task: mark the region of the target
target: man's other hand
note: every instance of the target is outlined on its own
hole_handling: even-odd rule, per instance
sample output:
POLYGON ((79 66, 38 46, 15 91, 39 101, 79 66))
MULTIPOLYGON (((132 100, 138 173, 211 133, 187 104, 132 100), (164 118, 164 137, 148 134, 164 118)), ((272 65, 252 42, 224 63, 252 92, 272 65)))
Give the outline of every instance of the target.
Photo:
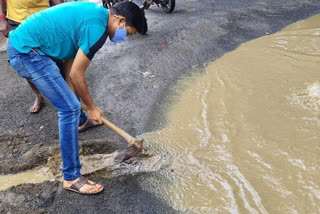
POLYGON ((98 123, 98 124, 102 124, 103 122, 102 123, 102 118, 104 115, 102 110, 96 106, 95 107, 91 109, 87 109, 88 118, 98 123))

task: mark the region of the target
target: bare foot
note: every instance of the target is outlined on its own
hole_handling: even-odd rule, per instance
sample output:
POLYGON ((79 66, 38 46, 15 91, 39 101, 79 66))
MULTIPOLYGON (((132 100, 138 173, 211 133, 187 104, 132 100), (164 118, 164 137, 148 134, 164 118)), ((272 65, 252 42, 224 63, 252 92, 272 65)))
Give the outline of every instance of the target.
POLYGON ((89 180, 86 178, 82 176, 80 176, 80 177, 72 181, 68 181, 64 180, 63 183, 63 187, 64 189, 73 191, 78 193, 85 194, 94 194, 98 193, 102 191, 104 187, 101 185, 89 180))
POLYGON ((32 113, 38 113, 43 105, 45 101, 44 100, 43 96, 39 95, 41 96, 36 96, 36 98, 34 102, 33 106, 30 107, 29 112, 32 113))

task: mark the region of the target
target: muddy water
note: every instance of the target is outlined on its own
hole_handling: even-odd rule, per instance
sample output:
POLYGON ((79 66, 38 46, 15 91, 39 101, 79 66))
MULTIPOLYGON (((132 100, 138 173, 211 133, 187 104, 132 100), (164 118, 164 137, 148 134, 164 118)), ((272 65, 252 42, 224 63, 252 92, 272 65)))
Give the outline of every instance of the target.
POLYGON ((16 186, 20 184, 29 183, 39 183, 43 182, 47 180, 51 180, 54 178, 50 171, 48 167, 41 167, 32 170, 12 175, 0 176, 0 191, 3 191, 13 186, 16 186))
MULTIPOLYGON (((47 180, 58 180, 62 181, 62 164, 61 155, 57 155, 48 158, 48 163, 44 166, 38 167, 34 169, 19 173, 15 174, 4 175, 0 176, 0 191, 3 191, 13 186, 29 183, 39 183, 43 182, 47 180)), ((120 169, 121 165, 115 163, 114 155, 115 153, 109 154, 99 154, 84 156, 80 155, 80 160, 83 165, 81 171, 83 175, 94 173, 98 171, 103 169, 104 177, 113 177, 112 172, 120 169)))
POLYGON ((157 147, 158 152, 168 151, 171 157, 168 170, 163 170, 161 176, 150 182, 145 182, 145 188, 155 192, 175 208, 187 213, 320 213, 320 42, 320 15, 289 26, 280 32, 251 41, 242 45, 236 50, 225 55, 208 66, 203 74, 193 76, 180 82, 174 93, 180 94, 175 98, 176 102, 169 108, 167 128, 143 136, 146 141, 157 147))
MULTIPOLYGON (((203 73, 194 75, 180 82, 171 95, 175 102, 169 109, 167 123, 164 129, 144 135, 148 155, 141 155, 126 163, 111 167, 112 155, 96 155, 81 158, 84 167, 82 173, 86 174, 101 169, 102 165, 109 169, 100 171, 100 175, 107 178, 125 174, 148 173, 157 171, 156 176, 140 181, 144 188, 157 194, 175 208, 184 213, 320 213, 320 131, 320 15, 292 25, 278 33, 260 38, 242 45, 236 50, 225 55, 208 66, 203 73)), ((21 183, 37 183, 56 178, 61 166, 59 158, 51 158, 47 166, 15 175, 0 176, 0 191, 21 183)))

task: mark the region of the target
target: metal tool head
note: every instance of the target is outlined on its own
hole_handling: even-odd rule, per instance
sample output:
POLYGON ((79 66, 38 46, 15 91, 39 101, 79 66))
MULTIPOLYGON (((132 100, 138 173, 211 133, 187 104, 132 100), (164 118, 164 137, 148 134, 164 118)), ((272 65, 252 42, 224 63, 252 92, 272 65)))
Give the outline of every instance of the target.
POLYGON ((116 163, 120 163, 133 157, 134 156, 143 149, 143 140, 138 140, 130 146, 124 149, 120 149, 116 151, 115 151, 114 155, 114 159, 116 163))

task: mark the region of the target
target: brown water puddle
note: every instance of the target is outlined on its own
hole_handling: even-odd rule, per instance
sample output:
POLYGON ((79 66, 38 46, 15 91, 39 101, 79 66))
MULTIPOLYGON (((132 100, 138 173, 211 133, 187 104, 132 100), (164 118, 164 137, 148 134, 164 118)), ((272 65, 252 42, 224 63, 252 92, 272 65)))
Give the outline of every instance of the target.
POLYGON ((43 182, 47 180, 53 180, 54 176, 50 173, 50 171, 48 167, 41 167, 28 171, 11 175, 1 176, 0 177, 0 191, 3 191, 13 186, 16 186, 20 184, 29 183, 39 183, 43 182))
MULTIPOLYGON (((204 74, 197 74, 180 82, 172 94, 180 94, 175 103, 170 108, 167 127, 159 131, 143 135, 147 147, 153 156, 141 156, 125 163, 111 167, 99 174, 107 178, 125 174, 158 171, 159 177, 140 181, 144 188, 157 194, 179 211, 189 213, 320 213, 320 163, 319 159, 320 149, 320 116, 320 71, 320 15, 289 26, 279 33, 260 38, 241 45, 238 49, 225 55, 208 66, 204 74)), ((4 190, 14 185, 32 182, 37 183, 52 179, 61 178, 59 158, 53 158, 47 166, 15 175, 0 176, 0 190, 4 190)), ((110 166, 110 155, 95 155, 82 158, 83 175, 101 169, 101 165, 110 166)))
POLYGON ((155 145, 161 144, 164 151, 169 151, 172 157, 169 167, 174 173, 163 172, 164 181, 157 179, 143 183, 146 188, 157 193, 176 209, 189 213, 320 213, 320 115, 320 14, 311 18, 289 26, 280 32, 251 41, 242 45, 236 50, 225 55, 208 66, 204 74, 198 74, 180 82, 176 90, 180 95, 169 111, 167 127, 162 130, 144 135, 145 141, 155 145))

